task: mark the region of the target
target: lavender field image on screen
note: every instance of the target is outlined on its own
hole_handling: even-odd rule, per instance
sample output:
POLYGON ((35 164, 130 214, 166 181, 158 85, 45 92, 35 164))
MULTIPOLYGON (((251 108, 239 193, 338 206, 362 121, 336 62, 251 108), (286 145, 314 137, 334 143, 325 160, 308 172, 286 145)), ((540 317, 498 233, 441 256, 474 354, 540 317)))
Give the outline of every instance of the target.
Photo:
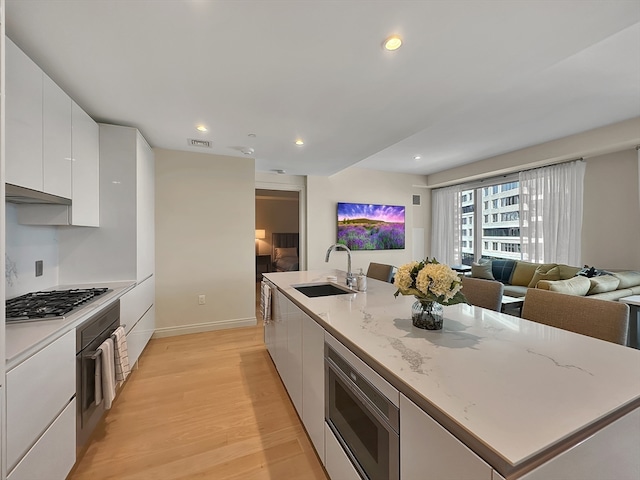
POLYGON ((338 203, 337 208, 338 223, 337 228, 337 242, 345 245, 352 250, 378 250, 405 249, 405 206, 396 206, 350 203, 338 203))

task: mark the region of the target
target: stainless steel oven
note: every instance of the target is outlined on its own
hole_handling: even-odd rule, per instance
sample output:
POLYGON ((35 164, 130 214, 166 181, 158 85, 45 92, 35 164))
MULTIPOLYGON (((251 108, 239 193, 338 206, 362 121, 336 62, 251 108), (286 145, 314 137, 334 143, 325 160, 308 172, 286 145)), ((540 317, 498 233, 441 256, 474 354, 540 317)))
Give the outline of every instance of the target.
MULTIPOLYGON (((399 408, 365 377, 378 374, 372 371, 367 372, 359 371, 354 365, 357 361, 348 362, 344 357, 349 355, 348 350, 341 353, 325 342, 325 420, 350 460, 362 478, 370 480, 399 480, 399 408)), ((379 376, 381 382, 387 382, 379 376)))
POLYGON ((118 299, 113 305, 102 310, 76 328, 77 353, 76 358, 76 401, 77 407, 76 436, 78 452, 83 449, 93 431, 105 412, 104 401, 96 403, 95 382, 97 349, 105 340, 111 336, 120 324, 120 302, 118 299))

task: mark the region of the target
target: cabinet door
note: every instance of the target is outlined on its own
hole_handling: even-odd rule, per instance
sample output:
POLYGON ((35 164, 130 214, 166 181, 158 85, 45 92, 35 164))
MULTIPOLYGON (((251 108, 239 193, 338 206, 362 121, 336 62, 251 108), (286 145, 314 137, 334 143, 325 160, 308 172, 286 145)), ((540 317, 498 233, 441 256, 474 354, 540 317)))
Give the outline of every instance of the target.
MULTIPOLYGON (((17 462, 32 446, 74 396, 76 389, 75 329, 66 334, 9 371, 6 376, 7 414, 7 466, 10 470, 17 462)), ((75 446, 75 435, 71 440, 75 446)))
POLYGON ((99 227, 99 128, 96 122, 73 101, 72 108, 72 194, 71 225, 99 227))
POLYGON ((303 422, 319 457, 324 464, 324 386, 324 329, 307 315, 303 313, 302 322, 302 401, 303 422))
POLYGON ((39 191, 43 191, 43 143, 42 139, 43 125, 43 71, 32 61, 10 40, 6 37, 6 87, 5 91, 6 101, 5 113, 6 125, 5 137, 6 141, 6 182, 39 191))
POLYGON ((136 132, 137 140, 136 144, 137 158, 136 166, 137 194, 136 198, 137 224, 137 244, 136 248, 137 258, 137 282, 141 281, 155 272, 155 252, 154 223, 155 219, 154 210, 155 201, 154 196, 155 168, 153 152, 140 133, 136 132))
POLYGON ((76 445, 75 441, 76 427, 76 401, 74 398, 23 458, 8 476, 6 480, 64 480, 74 465, 76 458, 76 445))
POLYGON ((430 478, 441 480, 492 480, 492 468, 421 409, 403 395, 400 395, 400 464, 401 478, 406 479, 423 478, 427 471, 430 478))
POLYGON ((640 478, 640 407, 636 409, 598 431, 588 438, 553 458, 520 478, 524 480, 544 480, 551 479, 574 480, 600 480, 605 479, 628 480, 636 480, 640 478))
POLYGON ((152 305, 146 313, 142 317, 134 327, 127 335, 127 339, 128 353, 130 364, 133 367, 151 338, 155 330, 155 305, 152 305))
POLYGON ((287 343, 288 357, 287 376, 285 384, 290 397, 300 417, 303 415, 302 404, 302 319, 305 313, 288 299, 285 299, 288 303, 287 334, 287 343))
POLYGON ((274 352, 273 359, 279 374, 282 380, 286 377, 287 355, 287 327, 285 319, 286 307, 286 303, 283 304, 284 296, 280 291, 276 290, 272 297, 272 318, 274 326, 274 352))
POLYGON ((47 76, 43 75, 44 80, 43 101, 43 189, 47 193, 71 199, 72 192, 71 187, 71 108, 72 102, 69 96, 47 76))

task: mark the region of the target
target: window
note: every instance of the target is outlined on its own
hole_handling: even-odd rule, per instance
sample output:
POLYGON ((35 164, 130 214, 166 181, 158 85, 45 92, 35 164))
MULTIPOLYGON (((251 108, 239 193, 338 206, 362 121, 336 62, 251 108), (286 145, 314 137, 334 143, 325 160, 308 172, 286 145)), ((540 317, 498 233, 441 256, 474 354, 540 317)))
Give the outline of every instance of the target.
POLYGON ((473 203, 462 206, 462 214, 467 213, 467 207, 471 209, 472 215, 464 215, 462 222, 464 227, 460 227, 462 259, 463 263, 470 264, 476 257, 521 259, 519 200, 519 181, 509 181, 507 182, 465 190, 461 194, 463 199, 472 200, 474 191, 477 198, 477 204, 481 210, 476 216, 473 210, 473 203), (476 251, 474 251, 474 229, 480 229, 481 235, 476 243, 476 251))
POLYGON ((510 221, 518 221, 519 219, 519 211, 515 211, 511 212, 501 213, 501 221, 505 222, 510 221))
POLYGON ((519 195, 513 195, 515 196, 511 196, 500 199, 500 204, 502 207, 506 206, 515 205, 519 204, 519 195))

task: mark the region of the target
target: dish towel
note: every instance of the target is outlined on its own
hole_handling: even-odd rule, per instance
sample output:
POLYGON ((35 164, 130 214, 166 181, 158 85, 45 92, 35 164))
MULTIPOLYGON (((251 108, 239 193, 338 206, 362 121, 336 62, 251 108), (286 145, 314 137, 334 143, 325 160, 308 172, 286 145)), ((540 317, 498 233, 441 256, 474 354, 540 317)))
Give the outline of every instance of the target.
POLYGON ((102 394, 102 354, 96 354, 95 361, 94 386, 94 390, 95 406, 99 405, 103 401, 102 394))
POLYGON ((266 325, 271 322, 271 289, 270 285, 265 282, 262 282, 261 287, 261 312, 264 324, 266 325))
POLYGON ((115 369, 115 378, 117 382, 124 382, 131 371, 128 355, 128 352, 125 329, 120 325, 113 333, 114 345, 115 369))
POLYGON ((114 343, 112 339, 108 338, 97 348, 101 352, 102 378, 102 396, 104 400, 106 409, 110 409, 116 393, 115 388, 114 347, 114 343))

